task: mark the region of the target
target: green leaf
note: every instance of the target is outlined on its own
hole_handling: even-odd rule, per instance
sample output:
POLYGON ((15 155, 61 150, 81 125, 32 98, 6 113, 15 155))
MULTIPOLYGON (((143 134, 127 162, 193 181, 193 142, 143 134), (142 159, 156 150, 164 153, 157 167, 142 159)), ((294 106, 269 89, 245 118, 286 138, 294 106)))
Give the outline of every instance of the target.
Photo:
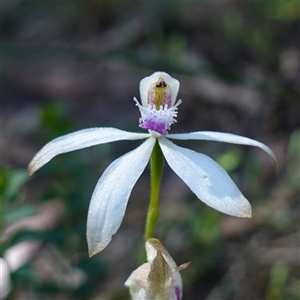
POLYGON ((20 187, 30 178, 27 172, 27 170, 17 170, 1 169, 0 184, 0 192, 3 198, 2 199, 3 202, 6 203, 17 199, 19 195, 20 191, 20 187))
POLYGON ((235 170, 239 165, 241 163, 242 155, 241 151, 237 149, 231 149, 224 152, 218 156, 216 160, 227 172, 231 172, 235 170))
POLYGON ((290 137, 290 138, 288 146, 288 163, 287 170, 289 177, 290 181, 295 188, 299 190, 300 189, 299 185, 300 179, 300 171, 299 173, 300 167, 300 158, 299 160, 300 154, 300 129, 298 129, 294 131, 290 137))

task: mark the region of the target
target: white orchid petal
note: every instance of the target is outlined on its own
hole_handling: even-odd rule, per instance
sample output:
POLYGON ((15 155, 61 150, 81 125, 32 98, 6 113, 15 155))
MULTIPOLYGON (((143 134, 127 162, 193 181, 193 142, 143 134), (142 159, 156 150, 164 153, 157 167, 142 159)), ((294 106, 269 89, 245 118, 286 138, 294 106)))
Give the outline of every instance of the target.
POLYGON ((174 171, 190 188, 197 196, 201 200, 208 205, 213 208, 227 214, 239 217, 251 217, 251 206, 246 198, 242 194, 226 172, 214 161, 207 156, 185 148, 182 148, 176 145, 164 138, 160 138, 159 141, 162 151, 169 165, 174 171))
POLYGON ((128 279, 125 281, 124 285, 128 287, 130 290, 131 299, 134 300, 144 300, 146 299, 146 295, 145 291, 147 287, 147 283, 148 275, 151 269, 151 267, 150 263, 145 263, 132 272, 128 279))
POLYGON ((269 147, 262 143, 258 141, 245 137, 229 133, 216 132, 206 131, 197 131, 199 132, 194 132, 182 134, 169 134, 165 137, 180 140, 204 140, 221 142, 237 144, 244 145, 254 146, 259 148, 266 152, 269 156, 270 155, 274 162, 276 170, 278 168, 277 163, 275 155, 271 149, 269 147))
POLYGON ((5 259, 4 259, 0 257, 0 271, 1 269, 0 278, 1 278, 0 283, 0 299, 5 299, 8 295, 10 292, 12 288, 12 285, 10 273, 11 271, 9 266, 5 259))
POLYGON ((151 137, 137 148, 117 159, 107 168, 99 180, 93 193, 89 208, 87 224, 87 237, 90 257, 103 250, 107 246, 118 229, 124 216, 129 196, 133 187, 145 168, 148 162, 156 140, 151 137))
POLYGON ((28 168, 30 176, 31 175, 52 159, 56 155, 100 144, 121 140, 134 140, 147 138, 150 134, 137 133, 129 132, 121 130, 114 128, 88 128, 71 133, 57 138, 51 141, 42 148, 34 157, 30 163, 28 168))
POLYGON ((164 72, 155 72, 150 76, 143 78, 140 82, 140 94, 142 105, 146 107, 148 106, 148 93, 152 84, 156 82, 157 82, 160 77, 163 77, 167 83, 170 87, 172 95, 171 94, 172 104, 173 106, 176 100, 180 85, 179 81, 168 74, 164 72))

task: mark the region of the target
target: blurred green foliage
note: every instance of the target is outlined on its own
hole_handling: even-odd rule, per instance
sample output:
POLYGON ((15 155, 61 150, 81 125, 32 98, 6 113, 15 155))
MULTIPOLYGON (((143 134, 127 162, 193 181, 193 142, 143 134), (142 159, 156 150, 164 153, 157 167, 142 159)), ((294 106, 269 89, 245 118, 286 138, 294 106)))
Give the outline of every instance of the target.
POLYGON ((287 288, 287 283, 289 275, 289 267, 281 263, 280 263, 273 265, 270 275, 269 284, 268 283, 267 295, 266 299, 269 300, 292 299, 297 299, 292 297, 291 296, 290 294, 288 298, 287 291, 286 286, 287 288))
POLYGON ((46 142, 69 132, 74 128, 74 124, 70 120, 67 115, 66 111, 66 107, 63 101, 57 100, 51 104, 43 107, 40 112, 40 126, 42 133, 41 137, 43 142, 46 142))
MULTIPOLYGON (((71 254, 79 257, 72 261, 69 268, 77 268, 91 275, 75 289, 63 288, 56 283, 40 283, 39 278, 30 261, 12 273, 12 282, 14 287, 22 288, 22 286, 30 287, 32 293, 38 298, 49 299, 57 294, 66 293, 73 299, 83 299, 94 292, 95 278, 105 274, 106 266, 101 260, 87 257, 86 232, 86 221, 90 194, 93 189, 91 172, 82 172, 91 168, 91 161, 88 155, 60 156, 50 164, 38 172, 39 176, 46 177, 48 182, 38 198, 31 204, 24 204, 20 201, 23 197, 22 186, 30 179, 26 170, 16 170, 2 169, 1 183, 2 205, 2 229, 11 224, 37 215, 37 202, 48 202, 57 199, 64 204, 65 210, 57 227, 45 230, 20 229, 2 243, 2 254, 13 246, 25 241, 40 241, 45 245, 56 248, 67 261, 71 254), (50 177, 55 178, 55 183, 50 183, 50 177)), ((40 123, 35 134, 43 143, 68 131, 72 131, 73 127, 71 122, 66 116, 66 107, 60 102, 55 102, 40 109, 40 123)), ((32 178, 32 187, 36 184, 35 178, 32 178)), ((9 299, 15 299, 13 290, 9 299)))
POLYGON ((21 199, 21 186, 29 180, 29 176, 26 170, 10 169, 1 167, 0 171, 1 175, 0 178, 1 210, 1 231, 9 224, 13 222, 21 219, 27 216, 33 215, 35 212, 35 208, 30 205, 22 205, 18 206, 14 203, 21 199), (10 206, 15 207, 10 210, 10 206))
POLYGON ((0 186, 1 198, 1 202, 7 203, 13 201, 17 199, 20 193, 20 189, 23 184, 28 180, 29 180, 29 176, 26 170, 20 170, 14 169, 16 170, 2 168, 1 171, 0 186))
POLYGON ((242 154, 240 150, 236 148, 232 149, 225 151, 217 157, 216 161, 229 173, 230 173, 236 169, 240 164, 241 162, 241 158, 242 154))
POLYGON ((300 185, 299 187, 300 179, 300 171, 299 173, 300 167, 300 160, 299 156, 300 152, 300 129, 297 129, 291 134, 289 142, 287 156, 288 160, 288 164, 287 168, 289 176, 289 179, 294 187, 298 190, 300 190, 300 185))
POLYGON ((289 0, 285 1, 280 1, 268 2, 260 1, 259 4, 262 9, 263 15, 269 17, 273 19, 276 19, 284 21, 293 21, 299 19, 300 15, 299 7, 299 3, 296 1, 292 0, 289 0))

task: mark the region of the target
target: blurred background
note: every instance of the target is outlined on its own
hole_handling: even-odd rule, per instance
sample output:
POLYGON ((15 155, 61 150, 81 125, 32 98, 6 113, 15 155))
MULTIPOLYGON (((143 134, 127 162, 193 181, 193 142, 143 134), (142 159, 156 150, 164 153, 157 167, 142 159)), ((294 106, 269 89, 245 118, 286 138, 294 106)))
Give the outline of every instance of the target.
POLYGON ((131 98, 139 96, 139 80, 159 70, 167 72, 181 82, 179 96, 183 101, 179 108, 178 122, 172 126, 172 132, 186 132, 198 130, 210 130, 235 133, 259 140, 272 148, 278 158, 279 170, 275 171, 272 162, 263 151, 250 147, 210 142, 191 141, 177 144, 207 154, 221 164, 253 206, 253 219, 240 219, 224 215, 204 205, 165 164, 161 195, 161 211, 155 237, 160 239, 178 264, 192 260, 191 266, 181 272, 184 284, 184 299, 214 300, 239 299, 300 299, 299 241, 300 203, 299 199, 300 177, 299 49, 299 25, 300 7, 298 1, 226 1, 222 2, 164 1, 20 1, 1 1, 2 42, 1 55, 1 228, 2 232, 0 258, 2 299, 42 300, 103 299, 114 300, 129 299, 129 293, 123 284, 132 271, 140 265, 144 246, 143 233, 149 194, 149 167, 145 171, 132 192, 124 220, 109 246, 99 255, 89 259, 85 234, 89 201, 98 178, 113 160, 139 145, 138 141, 125 141, 102 145, 58 156, 30 178, 25 170, 32 157, 45 143, 58 136, 84 128, 106 126, 142 132, 138 126, 139 112, 131 98))

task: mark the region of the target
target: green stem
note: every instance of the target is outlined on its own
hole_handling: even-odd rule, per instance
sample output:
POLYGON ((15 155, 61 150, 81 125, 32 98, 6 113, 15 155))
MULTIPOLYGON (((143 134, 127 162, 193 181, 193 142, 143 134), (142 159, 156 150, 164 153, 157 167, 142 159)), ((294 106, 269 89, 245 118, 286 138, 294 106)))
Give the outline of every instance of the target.
POLYGON ((162 176, 163 164, 163 155, 159 145, 157 140, 152 152, 150 162, 151 171, 150 194, 150 201, 147 214, 146 224, 144 237, 145 241, 149 238, 153 237, 154 232, 158 217, 159 213, 159 196, 161 180, 162 176))

